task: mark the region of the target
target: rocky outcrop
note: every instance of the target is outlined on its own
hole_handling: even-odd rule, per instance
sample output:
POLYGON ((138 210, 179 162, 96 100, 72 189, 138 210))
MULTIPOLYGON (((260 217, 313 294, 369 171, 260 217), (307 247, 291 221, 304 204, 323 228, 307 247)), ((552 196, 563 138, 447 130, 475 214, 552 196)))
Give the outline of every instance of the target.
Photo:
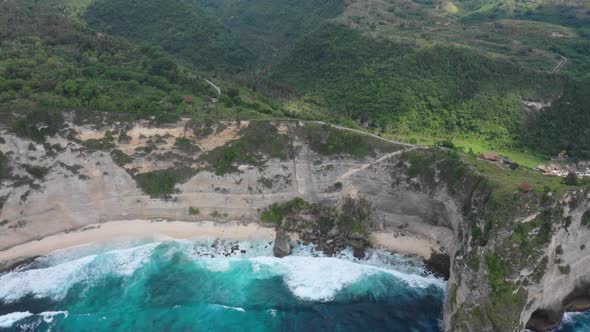
POLYGON ((273 248, 273 253, 275 257, 282 258, 291 254, 291 249, 290 238, 288 234, 285 230, 278 229, 276 235, 273 248))

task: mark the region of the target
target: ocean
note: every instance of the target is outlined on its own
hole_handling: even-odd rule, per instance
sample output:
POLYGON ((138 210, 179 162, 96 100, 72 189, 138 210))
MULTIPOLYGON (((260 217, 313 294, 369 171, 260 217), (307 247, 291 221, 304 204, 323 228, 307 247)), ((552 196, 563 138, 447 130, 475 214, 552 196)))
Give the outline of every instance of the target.
POLYGON ((424 275, 424 268, 420 260, 377 250, 368 251, 366 260, 358 261, 347 249, 335 257, 325 257, 311 246, 297 246, 292 256, 281 259, 272 257, 272 245, 268 242, 247 242, 177 241, 155 242, 137 240, 103 245, 90 245, 60 251, 38 259, 26 267, 0 276, 0 331, 440 331, 445 284, 443 280, 424 275))
POLYGON ((560 327, 553 332, 586 332, 590 331, 590 312, 577 312, 575 313, 565 313, 564 317, 560 327))
MULTIPOLYGON (((311 246, 297 245, 292 256, 281 259, 272 257, 272 244, 268 242, 196 241, 175 241, 155 242, 145 239, 98 245, 88 245, 55 252, 15 271, 0 275, 0 331, 307 331, 442 331, 442 309, 445 296, 445 281, 425 273, 422 260, 379 250, 369 250, 364 261, 354 258, 351 251, 345 250, 335 257, 326 257, 311 246)), ((590 322, 590 314, 568 314, 559 332, 585 331, 590 322)))

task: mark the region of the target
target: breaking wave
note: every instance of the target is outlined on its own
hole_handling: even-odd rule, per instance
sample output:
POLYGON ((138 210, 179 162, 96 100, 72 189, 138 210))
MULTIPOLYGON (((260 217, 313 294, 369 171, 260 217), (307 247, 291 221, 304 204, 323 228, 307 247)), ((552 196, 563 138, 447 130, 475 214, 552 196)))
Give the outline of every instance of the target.
POLYGON ((348 249, 334 257, 325 257, 312 246, 297 246, 292 256, 281 259, 272 257, 272 242, 254 242, 169 241, 147 243, 132 243, 130 247, 121 246, 76 248, 71 251, 61 251, 37 260, 25 268, 0 275, 0 330, 11 327, 20 330, 77 330, 82 326, 104 326, 104 331, 123 326, 133 329, 147 329, 194 330, 197 325, 215 329, 236 330, 252 328, 263 331, 307 323, 311 329, 338 329, 344 326, 349 330, 406 328, 428 331, 439 331, 445 282, 425 274, 420 260, 377 250, 369 251, 365 260, 357 260, 348 249), (341 317, 337 322, 330 315, 341 317))

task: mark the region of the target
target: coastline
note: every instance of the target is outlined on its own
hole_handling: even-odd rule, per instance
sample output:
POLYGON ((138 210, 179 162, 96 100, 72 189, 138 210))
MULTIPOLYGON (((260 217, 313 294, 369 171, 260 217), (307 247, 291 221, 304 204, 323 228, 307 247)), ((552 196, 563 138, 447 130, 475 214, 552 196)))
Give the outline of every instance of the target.
POLYGON ((266 228, 254 223, 247 224, 236 222, 219 223, 211 221, 203 222, 134 220, 125 220, 123 221, 114 221, 98 224, 89 225, 74 231, 64 232, 37 240, 18 245, 0 252, 0 271, 8 270, 36 257, 47 255, 55 251, 92 243, 108 242, 119 239, 138 238, 152 238, 156 240, 179 239, 210 239, 241 240, 265 240, 274 241, 276 231, 272 228, 266 228))
MULTIPOLYGON (((10 270, 26 262, 62 249, 70 248, 91 243, 97 243, 134 238, 148 238, 156 240, 181 239, 204 239, 245 240, 261 240, 274 241, 276 233, 275 229, 261 226, 255 223, 230 222, 222 223, 211 221, 198 222, 139 220, 123 220, 89 225, 74 231, 67 231, 37 240, 18 245, 0 252, 0 271, 10 270)), ((397 252, 403 254, 417 255, 426 260, 430 259, 435 247, 434 241, 414 235, 396 236, 392 233, 382 232, 372 232, 371 239, 374 247, 397 252)))
POLYGON ((421 257, 426 260, 430 259, 433 253, 439 252, 435 241, 429 238, 419 236, 415 234, 407 235, 409 234, 397 235, 392 232, 371 232, 371 241, 374 247, 394 251, 403 254, 416 255, 421 257))

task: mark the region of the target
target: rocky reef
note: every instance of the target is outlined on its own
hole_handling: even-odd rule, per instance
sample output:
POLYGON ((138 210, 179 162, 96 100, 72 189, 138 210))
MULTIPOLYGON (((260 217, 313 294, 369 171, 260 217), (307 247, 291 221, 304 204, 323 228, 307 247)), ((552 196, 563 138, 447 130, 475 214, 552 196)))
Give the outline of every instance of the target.
POLYGON ((58 233, 106 221, 161 218, 191 222, 210 220, 222 223, 229 221, 255 222, 278 229, 274 250, 276 256, 289 255, 289 233, 296 234, 301 241, 315 244, 328 255, 350 245, 357 257, 363 257, 365 248, 391 241, 401 241, 413 237, 428 243, 429 266, 449 278, 444 314, 445 331, 519 331, 527 327, 540 331, 547 330, 559 322, 564 311, 587 310, 590 264, 586 264, 586 243, 590 236, 589 192, 583 188, 543 187, 544 180, 520 170, 504 169, 449 150, 425 148, 398 143, 325 124, 294 121, 241 121, 197 123, 187 119, 166 126, 145 122, 117 122, 106 117, 91 119, 69 114, 59 121, 45 118, 21 133, 2 128, 0 144, 0 250, 58 233), (527 194, 518 190, 519 184, 531 175, 536 189, 527 194))

